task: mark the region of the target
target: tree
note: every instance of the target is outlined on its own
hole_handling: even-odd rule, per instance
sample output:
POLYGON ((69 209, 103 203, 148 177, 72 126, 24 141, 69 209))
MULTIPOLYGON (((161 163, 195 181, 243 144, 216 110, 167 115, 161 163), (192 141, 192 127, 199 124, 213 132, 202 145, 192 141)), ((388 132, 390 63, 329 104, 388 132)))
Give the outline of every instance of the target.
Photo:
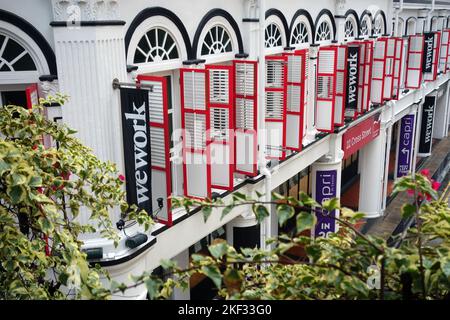
MULTIPOLYGON (((222 297, 229 299, 433 299, 450 298, 450 212, 446 199, 439 198, 435 190, 438 186, 424 173, 400 178, 395 184, 394 192, 409 192, 415 200, 402 206, 403 217, 414 217, 416 224, 401 236, 400 247, 389 247, 384 239, 360 233, 354 226, 364 215, 340 206, 338 198, 319 204, 302 192, 298 199, 273 193, 271 202, 266 203, 237 192, 232 194, 232 201, 227 203, 220 199, 203 201, 186 198, 172 198, 172 205, 189 209, 200 206, 206 222, 215 206, 223 208, 222 217, 227 215, 237 206, 249 206, 260 223, 270 214, 265 206, 275 204, 280 225, 291 219, 296 219, 296 230, 293 236, 283 234, 269 241, 275 249, 265 251, 255 248, 244 248, 239 251, 223 241, 217 241, 209 247, 210 256, 194 254, 189 269, 182 270, 172 261, 160 261, 165 273, 162 279, 147 272, 132 278, 134 287, 144 283, 151 298, 168 298, 175 287, 186 288, 193 273, 203 273, 215 283, 222 297), (337 209, 341 211, 340 218, 336 218, 341 231, 326 238, 312 239, 309 233, 316 223, 316 215, 325 214, 337 209), (288 255, 292 247, 302 247, 306 255, 301 259, 288 255)), ((114 293, 127 290, 130 286, 112 281, 110 286, 102 286, 100 276, 108 277, 107 272, 99 267, 90 268, 79 237, 82 233, 98 231, 102 236, 117 242, 118 236, 109 217, 109 210, 120 210, 126 219, 138 221, 147 231, 153 222, 147 213, 127 204, 124 197, 123 176, 118 173, 115 165, 98 159, 74 137, 75 130, 46 120, 42 114, 43 105, 54 102, 64 104, 66 97, 58 95, 45 100, 31 110, 15 106, 7 106, 0 110, 0 295, 1 299, 64 299, 68 298, 107 299, 114 293), (90 213, 90 225, 83 225, 76 221, 80 210, 90 213), (43 136, 50 137, 60 147, 52 148, 43 146, 43 136)))
POLYGON ((39 105, 30 110, 17 106, 5 106, 0 109, 0 295, 1 299, 66 299, 69 294, 74 298, 101 299, 110 298, 110 290, 102 286, 99 279, 101 275, 108 276, 101 268, 90 268, 78 236, 83 233, 98 232, 104 237, 113 240, 116 244, 119 237, 110 220, 109 211, 113 209, 119 210, 130 219, 136 219, 148 229, 153 222, 146 212, 138 211, 135 206, 128 206, 124 197, 122 177, 117 171, 114 164, 101 161, 73 135, 77 131, 45 119, 42 106, 55 102, 63 105, 67 97, 60 95, 40 101, 39 105), (81 225, 76 219, 81 210, 90 213, 90 225, 81 225), (60 147, 56 148, 44 148, 43 137, 50 138, 60 147))
MULTIPOLYGON (((414 196, 415 202, 402 206, 402 217, 415 216, 416 225, 400 235, 402 241, 398 248, 388 246, 384 239, 362 233, 353 226, 365 215, 340 207, 338 199, 331 199, 320 205, 303 192, 299 201, 292 197, 284 197, 275 193, 270 204, 275 204, 280 224, 295 216, 296 222, 296 236, 281 235, 269 241, 276 247, 272 250, 266 251, 255 248, 245 248, 239 251, 220 239, 210 246, 208 256, 195 254, 191 256, 191 266, 186 270, 181 270, 171 261, 162 262, 168 276, 177 275, 176 280, 170 279, 165 282, 147 273, 135 278, 136 283, 145 283, 152 298, 166 298, 174 287, 186 287, 190 276, 195 273, 202 273, 214 282, 223 298, 231 299, 450 299, 450 210, 446 199, 439 198, 435 189, 439 186, 423 173, 398 179, 395 184, 394 193, 407 191, 414 196), (339 232, 328 237, 313 239, 307 232, 315 227, 316 215, 325 214, 337 209, 341 209, 341 217, 336 219, 341 228, 339 232), (306 259, 296 259, 286 253, 295 246, 301 246, 306 253, 306 259)), ((182 198, 173 199, 172 203, 188 210, 193 206, 201 206, 206 221, 210 215, 212 207, 223 207, 224 216, 240 205, 251 206, 259 222, 269 215, 265 204, 235 192, 232 203, 225 204, 222 200, 204 201, 182 198)))

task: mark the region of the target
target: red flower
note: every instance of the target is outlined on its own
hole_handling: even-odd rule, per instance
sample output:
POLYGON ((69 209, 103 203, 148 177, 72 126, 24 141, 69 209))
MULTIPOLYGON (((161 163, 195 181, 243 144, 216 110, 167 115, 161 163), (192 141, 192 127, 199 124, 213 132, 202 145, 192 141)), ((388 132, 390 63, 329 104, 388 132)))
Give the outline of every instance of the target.
POLYGON ((35 150, 39 147, 37 145, 33 145, 32 149, 35 150))
POLYGON ((119 178, 119 180, 123 182, 124 180, 125 182, 125 176, 121 174, 120 174, 118 178, 119 178))
POLYGON ((414 196, 414 190, 413 189, 409 189, 408 191, 407 189, 407 194, 410 196, 414 196))
POLYGON ((428 169, 424 169, 420 171, 421 174, 425 176, 429 177, 430 173, 430 170, 428 169))
POLYGON ((438 191, 439 187, 440 189, 441 184, 440 182, 434 181, 432 183, 432 188, 436 191, 438 191))

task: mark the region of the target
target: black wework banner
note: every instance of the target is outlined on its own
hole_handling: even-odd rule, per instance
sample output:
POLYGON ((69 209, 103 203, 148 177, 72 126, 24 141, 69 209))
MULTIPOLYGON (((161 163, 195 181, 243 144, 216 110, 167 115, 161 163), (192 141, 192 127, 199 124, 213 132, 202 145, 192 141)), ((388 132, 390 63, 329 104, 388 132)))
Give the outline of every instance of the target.
POLYGON ((424 73, 428 73, 432 72, 433 54, 434 42, 434 38, 435 34, 432 32, 428 32, 430 33, 424 33, 424 49, 422 61, 422 69, 424 73))
POLYGON ((419 147, 418 153, 423 155, 427 155, 431 153, 432 143, 432 138, 434 115, 435 104, 436 96, 426 96, 424 102, 422 109, 422 114, 420 134, 419 147))
POLYGON ((122 127, 123 131, 123 142, 125 165, 127 200, 129 204, 135 204, 141 209, 146 210, 150 216, 152 212, 151 185, 151 151, 149 121, 149 107, 148 90, 121 88, 122 127))
POLYGON ((347 54, 347 86, 346 105, 345 110, 357 110, 358 92, 358 83, 359 71, 358 67, 359 61, 359 46, 349 46, 347 54))

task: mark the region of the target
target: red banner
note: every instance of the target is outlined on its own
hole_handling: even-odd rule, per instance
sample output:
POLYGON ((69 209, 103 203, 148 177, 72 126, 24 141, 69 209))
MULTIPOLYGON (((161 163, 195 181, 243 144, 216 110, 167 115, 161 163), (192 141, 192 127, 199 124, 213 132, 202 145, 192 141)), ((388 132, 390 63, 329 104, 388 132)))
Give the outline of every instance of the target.
POLYGON ((374 139, 379 136, 380 130, 380 114, 378 113, 353 127, 347 130, 344 134, 342 138, 342 149, 344 152, 344 159, 348 158, 351 155, 363 147, 374 139))

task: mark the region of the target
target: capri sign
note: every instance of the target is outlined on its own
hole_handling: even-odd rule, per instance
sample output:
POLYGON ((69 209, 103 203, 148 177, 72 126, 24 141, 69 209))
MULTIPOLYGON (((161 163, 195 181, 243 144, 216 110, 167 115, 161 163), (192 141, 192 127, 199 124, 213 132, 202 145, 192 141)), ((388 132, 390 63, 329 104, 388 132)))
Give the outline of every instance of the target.
POLYGON ((411 167, 413 152, 414 131, 415 121, 415 114, 408 114, 401 119, 400 124, 397 143, 397 155, 396 178, 398 178, 407 175, 411 171, 411 167))
MULTIPOLYGON (((337 197, 337 170, 319 170, 314 174, 316 174, 315 195, 315 200, 319 203, 337 197)), ((336 222, 334 218, 336 215, 336 211, 329 212, 325 210, 321 210, 321 212, 316 214, 317 218, 317 221, 314 233, 315 237, 327 237, 328 234, 336 231, 336 222)))

